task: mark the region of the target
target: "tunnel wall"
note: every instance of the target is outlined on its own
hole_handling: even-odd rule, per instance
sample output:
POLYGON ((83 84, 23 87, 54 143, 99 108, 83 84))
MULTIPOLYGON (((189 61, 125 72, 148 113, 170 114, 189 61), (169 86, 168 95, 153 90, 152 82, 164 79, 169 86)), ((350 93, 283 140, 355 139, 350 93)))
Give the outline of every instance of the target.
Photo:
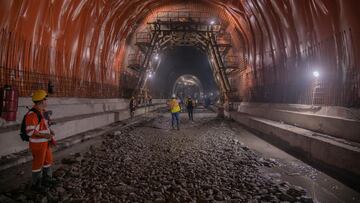
POLYGON ((0 5, 0 48, 1 84, 10 84, 18 87, 21 96, 28 96, 33 89, 40 88, 46 88, 50 80, 55 87, 55 96, 102 97, 118 97, 119 88, 120 66, 124 50, 125 29, 129 27, 127 19, 132 11, 137 9, 134 5, 124 8, 123 1, 116 2, 102 1, 55 1, 29 0, 13 1, 1 0, 0 5))
POLYGON ((33 89, 47 87, 50 81, 55 87, 55 96, 102 97, 118 97, 122 88, 119 84, 129 36, 159 7, 168 6, 177 9, 189 8, 194 10, 205 6, 222 15, 230 24, 228 32, 232 34, 234 49, 249 62, 240 72, 231 74, 233 93, 236 99, 242 101, 337 105, 359 107, 360 84, 359 57, 360 31, 358 25, 360 2, 356 0, 319 0, 297 1, 283 0, 275 1, 255 0, 227 1, 223 0, 187 2, 176 0, 150 1, 128 1, 124 0, 112 1, 53 1, 27 0, 13 1, 1 0, 0 5, 0 49, 1 85, 10 84, 18 86, 21 95, 29 95, 33 89), (315 68, 320 72, 320 78, 315 81, 311 75, 315 68))
POLYGON ((359 9, 360 2, 355 0, 343 1, 330 0, 314 1, 260 1, 248 0, 244 2, 244 11, 248 14, 245 18, 248 23, 250 33, 244 33, 249 45, 249 54, 250 68, 238 74, 239 97, 244 101, 313 104, 347 106, 360 107, 360 64, 359 60, 360 32, 356 19, 360 19, 359 9), (320 72, 320 77, 316 80, 312 74, 315 70, 320 72))
MULTIPOLYGON (((52 127, 56 135, 55 138, 59 141, 88 131, 103 127, 118 121, 122 121, 129 118, 130 116, 128 108, 129 102, 127 99, 97 99, 75 98, 50 98, 48 101, 48 110, 53 110, 52 119, 57 124, 52 127)), ((24 97, 19 99, 19 109, 16 122, 0 123, 5 125, 0 127, 0 157, 19 152, 28 148, 28 143, 21 140, 19 133, 21 120, 28 110, 27 110, 26 106, 30 107, 33 105, 30 97, 24 97)), ((140 115, 146 113, 151 110, 165 106, 165 100, 157 99, 153 99, 152 103, 155 105, 145 108, 137 108, 135 115, 140 115)))

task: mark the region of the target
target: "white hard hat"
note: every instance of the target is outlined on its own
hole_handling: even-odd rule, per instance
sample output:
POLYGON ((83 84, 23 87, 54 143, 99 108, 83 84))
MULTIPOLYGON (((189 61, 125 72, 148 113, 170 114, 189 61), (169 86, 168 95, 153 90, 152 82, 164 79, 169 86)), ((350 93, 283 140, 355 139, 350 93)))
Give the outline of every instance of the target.
POLYGON ((172 98, 176 98, 176 95, 174 94, 172 94, 172 98))

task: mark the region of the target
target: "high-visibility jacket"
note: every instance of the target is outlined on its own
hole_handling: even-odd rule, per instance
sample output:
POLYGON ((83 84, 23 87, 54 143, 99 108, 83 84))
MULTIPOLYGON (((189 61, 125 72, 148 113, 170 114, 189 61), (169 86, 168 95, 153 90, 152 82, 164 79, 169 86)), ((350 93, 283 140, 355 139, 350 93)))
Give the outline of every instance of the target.
POLYGON ((180 106, 177 100, 175 99, 171 99, 173 100, 170 100, 169 104, 171 113, 173 113, 180 112, 181 108, 180 110, 180 106))
MULTIPOLYGON (((26 132, 29 137, 29 142, 32 143, 39 143, 48 142, 49 140, 50 139, 36 137, 34 134, 40 134, 38 133, 46 134, 50 134, 50 130, 49 128, 48 121, 42 116, 40 123, 38 120, 38 117, 36 113, 32 111, 31 111, 26 115, 25 119, 26 127, 26 132)), ((44 113, 40 111, 42 115, 44 113)))
POLYGON ((52 153, 49 142, 51 140, 34 136, 34 134, 38 134, 40 133, 45 134, 49 134, 51 133, 48 122, 43 116, 43 112, 40 111, 42 115, 40 122, 38 120, 38 115, 34 112, 30 111, 25 118, 26 128, 26 132, 29 137, 29 146, 33 156, 32 165, 32 172, 41 172, 42 168, 48 168, 53 164, 53 160, 52 153))

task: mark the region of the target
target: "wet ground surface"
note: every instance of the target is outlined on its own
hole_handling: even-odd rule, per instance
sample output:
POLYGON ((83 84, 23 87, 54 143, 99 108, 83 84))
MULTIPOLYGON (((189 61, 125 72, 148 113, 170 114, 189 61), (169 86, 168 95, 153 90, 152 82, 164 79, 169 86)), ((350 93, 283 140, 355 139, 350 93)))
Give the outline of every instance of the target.
MULTIPOLYGON (((216 114, 201 109, 194 117, 196 122, 187 121, 186 115, 182 113, 181 130, 170 130, 169 115, 161 114, 153 120, 134 127, 128 127, 80 145, 75 148, 66 150, 56 155, 57 163, 54 175, 59 181, 58 185, 49 189, 45 194, 35 193, 27 188, 27 184, 22 184, 19 188, 3 193, 0 197, 1 201, 36 202, 181 202, 334 202, 360 202, 359 194, 328 176, 318 171, 258 138, 234 122, 216 118, 216 114)), ((7 177, 6 183, 13 182, 10 188, 28 181, 30 177, 24 174, 24 170, 29 170, 29 163, 16 170, 2 172, 1 176, 7 177), (17 179, 13 176, 14 171, 19 175, 17 179)))

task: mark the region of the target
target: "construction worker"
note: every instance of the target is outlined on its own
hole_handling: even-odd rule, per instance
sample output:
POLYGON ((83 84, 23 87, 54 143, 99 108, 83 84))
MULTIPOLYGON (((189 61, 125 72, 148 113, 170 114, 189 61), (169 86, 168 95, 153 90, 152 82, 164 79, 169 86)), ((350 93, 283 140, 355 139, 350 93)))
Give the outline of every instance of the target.
POLYGON ((177 100, 175 95, 173 94, 171 99, 168 104, 169 104, 169 106, 172 118, 172 129, 175 129, 174 125, 175 123, 175 119, 176 121, 177 130, 180 130, 179 123, 180 123, 179 116, 181 110, 180 107, 178 100, 177 100))
POLYGON ((152 105, 152 96, 150 95, 148 95, 148 104, 151 105, 152 105))
POLYGON ((26 129, 26 133, 29 137, 29 147, 32 153, 33 158, 32 165, 32 189, 41 191, 45 188, 42 186, 48 186, 52 185, 56 183, 52 177, 52 171, 51 167, 53 163, 53 158, 51 149, 50 145, 55 143, 54 137, 54 133, 49 127, 48 122, 43 115, 47 106, 47 92, 43 90, 37 90, 33 93, 32 100, 35 103, 32 109, 26 114, 25 119, 26 129), (38 115, 42 115, 39 118, 38 115))
POLYGON ((135 113, 137 103, 134 96, 132 96, 129 103, 130 115, 131 118, 133 118, 135 113))
POLYGON ((192 100, 190 96, 188 96, 188 98, 186 100, 186 107, 188 112, 189 120, 193 121, 193 111, 194 105, 192 100))

